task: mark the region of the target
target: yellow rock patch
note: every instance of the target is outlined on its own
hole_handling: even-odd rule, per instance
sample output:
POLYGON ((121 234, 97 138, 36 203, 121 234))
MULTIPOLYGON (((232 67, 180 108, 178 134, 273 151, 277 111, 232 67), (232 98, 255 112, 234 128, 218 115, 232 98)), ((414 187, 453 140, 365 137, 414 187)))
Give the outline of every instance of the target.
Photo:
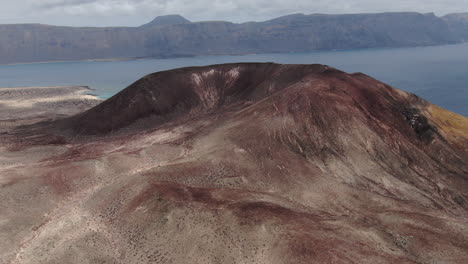
POLYGON ((463 116, 444 109, 438 106, 434 105, 429 105, 428 111, 432 118, 432 120, 438 127, 441 131, 449 140, 454 141, 459 144, 466 149, 468 146, 468 118, 463 116))

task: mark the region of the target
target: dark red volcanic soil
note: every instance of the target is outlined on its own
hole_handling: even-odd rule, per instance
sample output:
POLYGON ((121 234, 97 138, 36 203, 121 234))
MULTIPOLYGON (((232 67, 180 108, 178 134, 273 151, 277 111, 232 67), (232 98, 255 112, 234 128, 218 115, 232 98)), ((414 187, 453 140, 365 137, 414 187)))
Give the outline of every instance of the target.
POLYGON ((393 88, 363 74, 348 74, 323 65, 284 65, 251 63, 185 68, 148 75, 112 98, 85 112, 67 119, 20 128, 1 138, 9 141, 7 156, 23 155, 21 167, 4 166, 9 175, 1 194, 14 194, 8 208, 15 206, 22 209, 6 213, 10 223, 21 221, 23 227, 35 230, 14 237, 11 248, 0 253, 12 263, 80 263, 85 260, 89 263, 468 263, 468 120, 431 104, 413 95, 393 88), (37 158, 36 149, 53 148, 46 157, 37 158), (33 202, 24 197, 24 193, 37 193, 33 202), (37 201, 45 204, 39 209, 31 209, 37 201))
POLYGON ((334 69, 319 65, 298 65, 290 66, 274 64, 251 64, 217 65, 214 71, 211 67, 201 67, 185 68, 155 73, 147 76, 136 82, 115 96, 96 107, 78 116, 71 118, 69 124, 77 133, 90 134, 101 134, 120 129, 143 118, 151 116, 156 124, 172 121, 182 115, 188 115, 195 117, 211 112, 217 114, 226 108, 234 105, 258 102, 277 92, 286 88, 292 84, 299 82, 306 76, 321 74, 336 74, 341 72, 334 69))

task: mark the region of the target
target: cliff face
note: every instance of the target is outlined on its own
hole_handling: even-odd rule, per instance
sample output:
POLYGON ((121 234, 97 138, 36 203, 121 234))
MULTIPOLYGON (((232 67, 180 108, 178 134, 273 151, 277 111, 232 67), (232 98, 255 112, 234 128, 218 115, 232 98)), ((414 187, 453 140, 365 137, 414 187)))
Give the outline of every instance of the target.
POLYGON ((405 13, 384 13, 380 14, 326 15, 317 14, 313 15, 296 14, 267 21, 236 24, 225 22, 202 22, 192 23, 179 16, 158 17, 150 23, 138 28, 75 28, 38 25, 0 25, 0 63, 26 62, 56 60, 70 60, 145 57, 167 57, 201 55, 276 52, 296 52, 323 49, 346 49, 357 48, 414 46, 456 43, 464 40, 468 31, 468 27, 454 23, 431 14, 405 13))
POLYGON ((443 19, 447 21, 447 22, 455 33, 463 37, 464 41, 468 41, 468 13, 452 13, 454 14, 449 14, 443 17, 443 19))
POLYGON ((108 100, 80 114, 64 119, 39 123, 0 134, 1 209, 3 220, 0 236, 12 238, 8 243, 0 241, 0 257, 14 263, 146 263, 150 262, 195 263, 432 263, 466 263, 468 254, 468 137, 468 119, 435 106, 413 95, 393 88, 363 74, 348 74, 323 65, 245 64, 241 63, 177 69, 148 75, 108 100))
POLYGON ((443 17, 445 20, 453 21, 453 22, 468 23, 468 12, 466 13, 457 13, 447 14, 447 15, 443 17))
POLYGON ((144 43, 144 32, 138 29, 132 28, 84 28, 62 27, 30 24, 32 25, 0 25, 0 62, 3 63, 68 60, 99 59, 114 58, 126 58, 138 56, 145 56, 144 43))

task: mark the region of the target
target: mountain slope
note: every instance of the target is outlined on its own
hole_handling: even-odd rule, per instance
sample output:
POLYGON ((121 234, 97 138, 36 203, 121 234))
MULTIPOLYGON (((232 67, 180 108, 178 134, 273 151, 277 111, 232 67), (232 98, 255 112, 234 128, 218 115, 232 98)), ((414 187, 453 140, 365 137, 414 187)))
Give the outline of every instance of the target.
POLYGON ((211 262, 232 263, 463 263, 468 260, 468 192, 467 119, 437 107, 411 94, 392 88, 364 74, 348 74, 323 65, 287 65, 250 63, 184 68, 149 75, 103 103, 81 114, 64 119, 18 128, 0 136, 3 154, 1 198, 5 201, 0 207, 6 220, 0 230, 2 237, 12 237, 1 245, 0 256, 14 263, 99 263, 207 263, 211 262), (20 165, 11 169, 15 159, 20 165))
POLYGON ((141 27, 105 28, 78 28, 41 25, 0 25, 0 63, 6 63, 69 60, 151 57, 170 57, 204 55, 259 53, 274 52, 302 52, 315 50, 390 47, 422 46, 465 42, 468 26, 452 23, 450 19, 437 17, 433 14, 405 13, 359 14, 333 15, 316 14, 308 15, 298 14, 282 17, 268 21, 237 24, 222 21, 189 23, 186 19, 177 15, 158 17, 153 21, 141 27))

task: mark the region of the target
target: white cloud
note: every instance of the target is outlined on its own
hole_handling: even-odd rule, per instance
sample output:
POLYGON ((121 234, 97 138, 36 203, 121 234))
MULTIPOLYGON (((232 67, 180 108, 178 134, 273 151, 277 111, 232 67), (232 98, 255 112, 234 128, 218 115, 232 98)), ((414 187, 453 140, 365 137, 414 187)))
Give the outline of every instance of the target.
POLYGON ((138 25, 144 23, 158 15, 171 14, 180 14, 193 21, 208 20, 226 20, 235 22, 254 21, 264 20, 291 13, 351 13, 401 11, 434 12, 440 15, 452 12, 468 11, 468 0, 379 0, 296 0, 292 1, 280 0, 38 0, 0 0, 1 7, 0 12, 0 23, 16 23, 35 22, 65 25, 95 25, 99 26, 110 25, 138 25))

